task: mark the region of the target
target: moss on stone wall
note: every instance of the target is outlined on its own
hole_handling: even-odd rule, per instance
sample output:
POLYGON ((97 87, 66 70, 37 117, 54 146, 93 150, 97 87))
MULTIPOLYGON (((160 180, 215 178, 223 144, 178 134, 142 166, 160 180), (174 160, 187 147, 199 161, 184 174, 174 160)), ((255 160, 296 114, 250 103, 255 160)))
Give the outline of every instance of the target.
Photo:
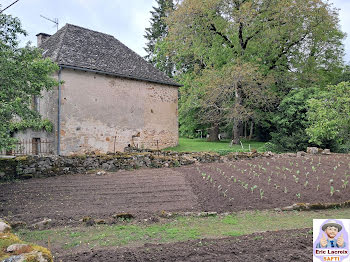
MULTIPOLYGON (((46 259, 44 261, 51 262, 54 261, 51 252, 47 249, 43 247, 21 241, 17 236, 10 232, 8 233, 0 233, 0 262, 12 256, 20 256, 25 260, 23 261, 32 262, 43 261, 42 259, 46 259), (23 247, 13 252, 7 252, 8 247, 17 244, 27 244, 23 247)), ((13 261, 17 261, 15 258, 13 261)))
POLYGON ((269 157, 272 155, 263 155, 266 153, 255 153, 254 155, 250 153, 243 153, 237 154, 233 157, 227 156, 221 156, 216 153, 210 153, 206 152, 194 153, 165 152, 148 150, 143 152, 137 151, 133 151, 124 153, 108 154, 79 155, 65 156, 52 156, 44 157, 34 156, 0 159, 0 181, 8 181, 16 179, 22 179, 46 177, 60 175, 82 173, 86 173, 90 170, 104 170, 112 172, 122 169, 125 170, 135 169, 143 167, 157 168, 166 167, 175 167, 192 164, 196 162, 207 163, 218 162, 222 162, 236 159, 258 157, 269 157))

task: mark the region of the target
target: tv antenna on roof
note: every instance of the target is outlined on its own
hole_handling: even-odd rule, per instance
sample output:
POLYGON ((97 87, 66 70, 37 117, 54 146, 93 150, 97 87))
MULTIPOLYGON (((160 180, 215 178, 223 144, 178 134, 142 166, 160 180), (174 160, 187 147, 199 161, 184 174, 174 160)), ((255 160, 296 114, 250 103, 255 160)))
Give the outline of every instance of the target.
POLYGON ((20 0, 17 0, 15 1, 2 10, 0 12, 1 13, 13 5, 19 1, 20 0))
POLYGON ((54 18, 54 20, 53 20, 42 15, 40 15, 41 17, 54 23, 56 26, 57 32, 58 30, 58 24, 59 26, 58 18, 54 18))

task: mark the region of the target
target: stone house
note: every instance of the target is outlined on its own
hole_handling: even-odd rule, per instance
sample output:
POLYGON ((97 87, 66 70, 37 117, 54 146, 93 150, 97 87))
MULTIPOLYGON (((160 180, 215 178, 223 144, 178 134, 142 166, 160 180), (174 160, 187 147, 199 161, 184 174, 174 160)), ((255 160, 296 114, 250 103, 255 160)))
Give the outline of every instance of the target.
POLYGON ((43 57, 49 57, 59 65, 60 69, 56 76, 62 83, 55 89, 44 93, 42 98, 35 99, 35 106, 43 118, 49 119, 54 125, 54 133, 36 132, 29 130, 15 135, 21 139, 31 139, 39 142, 45 139, 53 140, 52 151, 58 154, 65 155, 95 151, 103 153, 123 150, 126 146, 135 146, 147 148, 164 148, 178 145, 178 84, 148 63, 141 57, 112 36, 70 24, 67 24, 51 36, 43 33, 38 34, 38 46, 43 50, 43 57))

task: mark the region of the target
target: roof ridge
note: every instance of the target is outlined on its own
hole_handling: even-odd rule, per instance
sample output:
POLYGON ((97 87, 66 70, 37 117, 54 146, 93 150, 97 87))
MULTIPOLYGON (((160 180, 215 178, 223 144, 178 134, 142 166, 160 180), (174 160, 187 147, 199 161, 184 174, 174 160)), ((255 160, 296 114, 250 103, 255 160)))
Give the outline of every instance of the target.
POLYGON ((66 26, 70 26, 75 27, 82 29, 91 31, 97 33, 105 35, 110 36, 116 39, 113 35, 105 33, 99 31, 84 27, 76 25, 70 24, 71 23, 66 23, 65 27, 66 26))

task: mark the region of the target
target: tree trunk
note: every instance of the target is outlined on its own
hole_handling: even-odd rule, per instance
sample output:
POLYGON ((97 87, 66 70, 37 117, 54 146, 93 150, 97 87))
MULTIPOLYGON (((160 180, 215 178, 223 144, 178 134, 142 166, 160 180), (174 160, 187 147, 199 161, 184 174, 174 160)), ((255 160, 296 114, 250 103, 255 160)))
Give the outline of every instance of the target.
POLYGON ((247 121, 244 121, 244 136, 246 140, 247 138, 247 121))
POLYGON ((219 141, 218 134, 219 136, 219 124, 216 123, 215 122, 209 130, 209 137, 207 139, 208 142, 214 142, 219 141))
POLYGON ((254 127, 254 123, 252 119, 251 121, 250 129, 249 140, 251 140, 252 139, 254 127))
POLYGON ((240 140, 240 131, 241 121, 236 118, 234 121, 233 128, 233 144, 239 144, 240 140))
MULTIPOLYGON (((242 123, 242 122, 236 114, 234 121, 233 128, 233 144, 239 144, 240 142, 240 134, 242 123)), ((235 90, 235 106, 239 106, 242 105, 242 95, 241 86, 239 82, 235 90)), ((238 114, 238 112, 235 113, 238 114)))

